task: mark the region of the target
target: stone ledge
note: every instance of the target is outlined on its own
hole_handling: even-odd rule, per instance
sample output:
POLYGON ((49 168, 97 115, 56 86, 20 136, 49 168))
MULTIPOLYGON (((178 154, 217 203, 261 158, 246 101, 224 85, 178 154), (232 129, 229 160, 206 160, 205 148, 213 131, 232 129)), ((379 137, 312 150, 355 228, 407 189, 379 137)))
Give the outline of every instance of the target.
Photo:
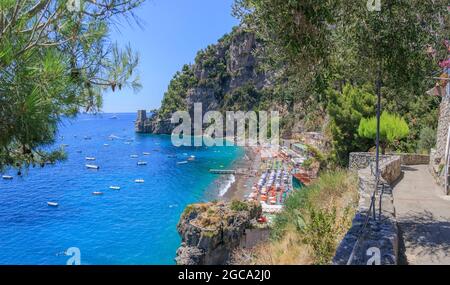
MULTIPOLYGON (((430 160, 430 156, 428 155, 409 153, 387 153, 389 154, 380 155, 380 160, 383 160, 391 158, 394 156, 397 156, 401 158, 400 164, 405 165, 410 165, 429 164, 430 160)), ((352 152, 349 156, 349 170, 358 170, 363 169, 369 167, 371 163, 375 162, 375 153, 365 152, 352 152)))
MULTIPOLYGON (((380 250, 380 263, 386 265, 397 264, 398 254, 398 230, 395 215, 395 208, 393 202, 393 198, 391 185, 401 177, 401 164, 402 160, 401 156, 395 155, 383 156, 380 167, 382 177, 381 181, 385 188, 381 196, 379 192, 376 200, 377 220, 370 219, 366 227, 362 230, 366 220, 371 201, 371 196, 375 187, 376 181, 369 166, 358 170, 358 185, 360 198, 358 208, 354 218, 352 222, 352 226, 344 237, 337 249, 336 253, 333 259, 333 264, 340 265, 344 265, 348 263, 354 265, 366 265, 372 256, 368 254, 367 249, 374 247, 380 250), (381 197, 382 212, 378 212, 380 200, 381 197), (349 263, 350 255, 352 258, 349 263), (357 244, 358 238, 360 242, 357 244)), ((373 154, 368 154, 364 157, 373 157, 373 154)), ((360 153, 358 153, 358 157, 362 157, 360 153)))

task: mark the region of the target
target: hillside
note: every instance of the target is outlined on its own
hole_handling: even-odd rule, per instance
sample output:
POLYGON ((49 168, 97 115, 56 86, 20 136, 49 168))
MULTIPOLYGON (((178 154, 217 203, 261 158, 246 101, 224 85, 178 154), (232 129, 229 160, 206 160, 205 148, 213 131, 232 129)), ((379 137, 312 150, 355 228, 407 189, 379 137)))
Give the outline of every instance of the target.
POLYGON ((277 110, 282 114, 282 125, 286 126, 288 121, 293 122, 293 114, 288 112, 286 103, 280 100, 275 94, 276 83, 275 78, 278 68, 266 68, 262 52, 265 44, 249 29, 240 26, 234 28, 232 32, 223 36, 217 43, 209 46, 205 49, 198 52, 193 64, 183 66, 182 70, 177 72, 172 79, 164 96, 160 108, 154 112, 152 118, 138 123, 137 129, 143 132, 166 134, 171 133, 173 127, 168 120, 173 112, 183 110, 192 113, 194 103, 202 103, 203 113, 212 110, 224 111, 277 110))

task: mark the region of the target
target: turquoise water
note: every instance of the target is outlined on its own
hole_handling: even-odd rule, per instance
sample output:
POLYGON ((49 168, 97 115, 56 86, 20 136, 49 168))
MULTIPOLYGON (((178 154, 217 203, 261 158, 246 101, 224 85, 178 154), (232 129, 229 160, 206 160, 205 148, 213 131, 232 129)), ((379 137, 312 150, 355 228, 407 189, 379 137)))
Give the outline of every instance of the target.
POLYGON ((215 181, 218 177, 208 172, 210 168, 230 167, 236 159, 243 155, 243 149, 235 147, 173 147, 169 136, 162 136, 134 133, 135 114, 119 114, 117 119, 111 119, 108 114, 101 116, 81 115, 78 119, 64 122, 60 128, 58 144, 67 144, 68 160, 58 164, 29 170, 23 177, 18 177, 13 170, 7 172, 15 177, 12 181, 0 179, 0 264, 65 264, 69 257, 61 253, 71 247, 79 247, 81 254, 81 264, 173 264, 176 250, 181 242, 175 227, 186 204, 216 198, 220 187, 215 181), (175 162, 186 160, 189 155, 195 155, 195 161, 179 165, 175 162), (100 165, 100 170, 89 170, 84 167, 86 163, 100 165), (47 205, 48 200, 56 202, 60 205, 55 208, 47 205), (121 186, 120 191, 109 190, 110 185, 121 186), (145 183, 139 185, 133 181, 139 178, 145 179, 145 183), (96 156, 96 161, 85 161, 86 156, 96 156), (147 166, 137 166, 137 161, 148 161, 147 166), (95 191, 105 192, 100 196, 91 195, 95 191), (111 134, 121 139, 108 140, 111 134), (136 160, 129 157, 133 154, 140 155, 136 160), (90 136, 92 140, 85 140, 84 136, 90 136), (142 152, 151 152, 147 157, 142 152), (132 140, 128 145, 126 140, 132 140))

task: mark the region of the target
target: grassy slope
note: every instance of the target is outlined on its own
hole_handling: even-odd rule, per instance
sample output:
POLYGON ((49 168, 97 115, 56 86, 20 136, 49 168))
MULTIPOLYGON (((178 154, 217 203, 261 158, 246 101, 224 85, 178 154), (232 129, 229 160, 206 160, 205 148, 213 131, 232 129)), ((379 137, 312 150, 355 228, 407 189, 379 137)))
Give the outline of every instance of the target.
POLYGON ((339 242, 345 234, 350 226, 358 200, 356 175, 344 170, 324 172, 317 181, 312 185, 294 193, 287 199, 284 211, 276 218, 269 242, 263 243, 249 252, 239 251, 235 253, 235 263, 252 264, 326 264, 330 263, 339 242))

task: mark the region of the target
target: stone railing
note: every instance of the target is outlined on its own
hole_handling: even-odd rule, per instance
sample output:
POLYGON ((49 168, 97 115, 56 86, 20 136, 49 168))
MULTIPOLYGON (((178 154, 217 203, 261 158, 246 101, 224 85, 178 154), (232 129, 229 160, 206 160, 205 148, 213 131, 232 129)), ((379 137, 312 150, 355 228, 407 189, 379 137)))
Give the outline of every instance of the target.
MULTIPOLYGON (((430 160, 430 156, 428 155, 417 154, 409 153, 388 153, 390 154, 380 155, 380 160, 384 160, 384 159, 397 156, 400 157, 402 165, 412 165, 425 164, 429 164, 430 160)), ((352 152, 349 156, 349 169, 353 170, 357 170, 367 168, 370 164, 375 162, 375 154, 367 152, 352 152)))
MULTIPOLYGON (((372 217, 368 218, 373 212, 370 207, 371 203, 371 197, 376 186, 376 182, 372 170, 369 166, 358 170, 359 192, 360 198, 357 211, 353 220, 352 226, 344 237, 339 246, 333 259, 333 264, 338 264, 342 265, 349 264, 355 265, 376 264, 397 264, 398 254, 398 230, 396 222, 391 185, 401 177, 401 166, 402 160, 401 156, 392 155, 382 156, 380 163, 381 177, 381 186, 377 192, 375 204, 376 220, 372 217)), ((364 159, 369 158, 374 154, 369 154, 366 156, 358 155, 359 158, 364 158, 359 161, 359 165, 363 165, 364 159)), ((367 166, 372 161, 367 159, 367 166)))

